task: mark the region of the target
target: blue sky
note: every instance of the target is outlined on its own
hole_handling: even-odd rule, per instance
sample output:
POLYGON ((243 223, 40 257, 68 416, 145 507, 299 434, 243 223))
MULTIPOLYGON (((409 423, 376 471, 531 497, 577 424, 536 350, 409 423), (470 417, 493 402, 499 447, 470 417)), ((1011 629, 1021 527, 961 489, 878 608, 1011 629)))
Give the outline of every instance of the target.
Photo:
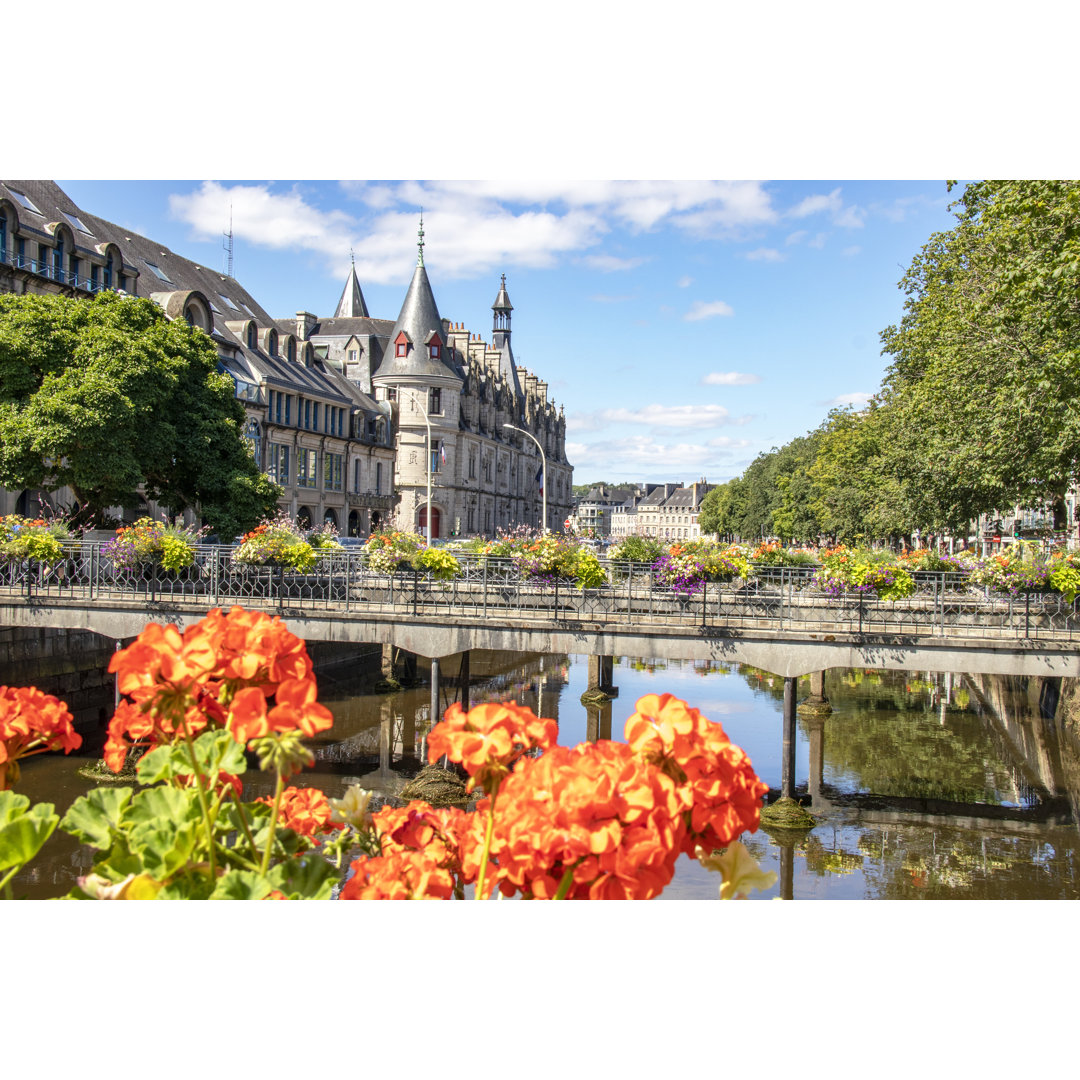
POLYGON ((418 215, 423 206, 426 264, 442 316, 490 337, 492 304, 503 272, 514 307, 513 340, 518 363, 538 374, 567 415, 568 451, 578 481, 722 481, 740 473, 754 456, 818 425, 833 405, 860 404, 878 388, 885 365, 877 335, 902 314, 901 275, 928 236, 953 221, 945 181, 611 181, 535 180, 360 182, 312 181, 59 181, 81 208, 147 235, 203 265, 224 267, 223 235, 232 212, 235 275, 274 317, 287 317, 301 309, 332 315, 353 255, 370 311, 379 317, 395 319, 415 262, 418 215))

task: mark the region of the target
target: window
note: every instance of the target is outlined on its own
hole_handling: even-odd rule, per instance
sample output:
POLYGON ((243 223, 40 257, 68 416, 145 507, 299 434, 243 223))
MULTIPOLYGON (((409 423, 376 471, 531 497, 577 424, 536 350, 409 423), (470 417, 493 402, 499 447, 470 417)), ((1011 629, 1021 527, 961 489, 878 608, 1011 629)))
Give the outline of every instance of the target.
POLYGON ((440 471, 441 466, 445 461, 445 450, 442 440, 432 443, 431 458, 431 464, 430 468, 432 473, 436 473, 440 471))
POLYGON ((343 491, 343 455, 327 452, 324 456, 324 480, 326 491, 343 491))
POLYGON ((45 276, 49 276, 49 260, 50 248, 43 244, 39 244, 39 260, 37 266, 33 269, 45 276))
POLYGON ((7 217, 3 209, 0 209, 0 262, 7 262, 7 217))
POLYGON ((437 340, 429 343, 429 358, 437 360, 440 358, 440 344, 437 340))
POLYGON ((353 486, 352 490, 356 493, 360 493, 362 489, 361 485, 362 469, 362 462, 359 457, 354 460, 354 469, 353 486))
POLYGON ((267 474, 271 479, 284 486, 289 485, 289 462, 290 446, 270 443, 268 447, 269 455, 267 474))
POLYGON ((442 414, 441 395, 441 388, 432 388, 429 392, 429 403, 428 410, 429 414, 442 414))
POLYGON ((247 330, 246 341, 247 347, 250 349, 255 349, 256 345, 256 331, 254 323, 249 323, 247 330))
POLYGON ((98 265, 91 263, 90 284, 90 291, 97 291, 98 287, 98 277, 99 269, 98 265))
POLYGON ((278 352, 278 336, 276 330, 271 329, 268 338, 268 351, 270 356, 276 356, 278 352))
POLYGON ((103 274, 103 287, 110 290, 113 286, 114 264, 113 254, 110 252, 106 259, 106 263, 103 274))
POLYGON ((396 357, 404 357, 406 354, 406 349, 407 345, 405 341, 398 341, 396 344, 396 357))
POLYGON ((147 262, 147 265, 156 276, 165 283, 172 285, 173 283, 164 271, 155 264, 147 262))
POLYGON ((128 285, 128 277, 123 273, 118 274, 119 290, 127 291, 128 285))
POLYGON ((348 364, 353 365, 357 363, 358 357, 358 351, 354 349, 348 350, 348 364))
POLYGON ((261 427, 258 420, 253 417, 248 420, 244 430, 244 438, 249 444, 257 468, 261 468, 261 427))
POLYGON ((236 304, 226 296, 223 294, 218 294, 220 298, 227 307, 233 310, 238 310, 236 304))
POLYGON ((387 399, 390 401, 397 401, 397 387, 389 387, 387 390, 387 399))
MULTIPOLYGON (((469 454, 469 470, 468 474, 470 479, 476 479, 476 451, 472 450, 469 454)), ((470 531, 471 529, 471 523, 470 525, 470 531)))
POLYGON ((383 462, 376 462, 375 494, 382 494, 382 486, 383 462))
POLYGON ((315 449, 297 448, 297 487, 317 488, 318 462, 318 453, 315 449))
POLYGON ((291 425, 291 405, 292 395, 286 395, 285 400, 285 412, 284 421, 285 425, 291 425))
POLYGON ((304 414, 303 427, 309 431, 311 428, 311 403, 310 399, 304 399, 304 414))
POLYGON ((70 277, 70 283, 76 286, 79 286, 80 260, 77 256, 72 255, 69 259, 69 263, 70 269, 69 273, 70 277))
POLYGON ((58 239, 57 247, 53 250, 53 278, 58 281, 63 281, 63 257, 64 253, 63 246, 63 240, 62 237, 58 239))
POLYGON ((318 402, 313 402, 313 421, 312 430, 319 431, 319 412, 320 406, 318 402))
POLYGON ((63 216, 75 229, 88 235, 93 235, 90 231, 81 221, 77 215, 61 211, 63 216))
POLYGON ((291 362, 295 362, 296 358, 296 346, 295 341, 291 337, 288 342, 287 351, 287 359, 291 362))
POLYGON ((10 194, 20 205, 34 213, 39 215, 42 213, 29 198, 21 193, 9 188, 10 194))

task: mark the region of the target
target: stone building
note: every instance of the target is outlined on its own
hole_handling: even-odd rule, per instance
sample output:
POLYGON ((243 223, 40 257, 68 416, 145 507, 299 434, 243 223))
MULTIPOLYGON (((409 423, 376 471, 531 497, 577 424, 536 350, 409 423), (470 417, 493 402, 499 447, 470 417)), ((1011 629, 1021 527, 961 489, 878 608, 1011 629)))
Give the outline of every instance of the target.
POLYGON ((547 398, 547 384, 515 364, 511 344, 511 304, 503 281, 493 305, 492 342, 440 316, 423 260, 423 232, 421 227, 418 260, 398 317, 393 323, 370 318, 353 270, 334 318, 313 325, 310 341, 362 388, 370 387, 378 405, 392 410, 396 454, 394 484, 401 497, 396 523, 405 530, 426 532, 429 488, 432 538, 493 533, 520 523, 540 527, 546 494, 547 527, 558 531, 571 506, 572 468, 565 455, 565 417, 547 398))
POLYGON ((619 540, 631 535, 640 535, 662 540, 700 539, 702 535, 698 521, 702 499, 713 486, 703 480, 686 487, 674 484, 642 485, 640 497, 613 510, 611 516, 611 537, 619 540))
POLYGON ((609 486, 601 484, 595 486, 577 500, 571 519, 574 530, 580 534, 601 537, 614 536, 612 524, 614 515, 625 508, 634 506, 640 493, 638 488, 632 485, 609 486))

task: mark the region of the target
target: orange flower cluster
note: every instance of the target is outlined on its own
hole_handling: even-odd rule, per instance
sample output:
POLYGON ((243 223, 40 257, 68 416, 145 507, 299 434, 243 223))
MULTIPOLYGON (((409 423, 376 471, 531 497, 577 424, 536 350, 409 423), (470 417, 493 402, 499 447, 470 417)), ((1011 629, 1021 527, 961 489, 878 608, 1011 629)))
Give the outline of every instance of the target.
POLYGON ((4 790, 18 778, 18 761, 23 758, 47 751, 63 749, 66 755, 81 745, 83 739, 74 730, 70 711, 64 702, 33 687, 14 687, 0 686, 0 790, 4 790))
MULTIPOLYGON (((319 833, 328 833, 338 830, 343 826, 331 822, 331 808, 324 792, 319 789, 290 786, 283 791, 280 805, 278 822, 300 834, 314 838, 319 833)), ((262 797, 255 801, 272 805, 274 800, 269 797, 262 797)))
POLYGON ((539 718, 528 708, 511 703, 478 705, 467 713, 455 702, 446 712, 443 720, 432 729, 428 739, 429 759, 434 762, 446 755, 450 761, 461 763, 470 777, 468 790, 478 786, 489 794, 493 793, 517 760, 531 751, 547 749, 555 744, 558 729, 555 721, 539 718))
POLYGON ((119 691, 132 700, 120 703, 109 726, 104 759, 114 772, 120 771, 133 740, 146 739, 150 745, 170 741, 184 730, 192 736, 212 724, 228 728, 240 743, 277 731, 299 730, 309 737, 332 726, 332 714, 316 701, 316 684, 304 641, 287 630, 279 618, 235 606, 226 614, 217 608, 182 633, 174 626, 148 625, 131 646, 114 654, 108 670, 117 674, 119 691))
POLYGON ((341 893, 342 899, 411 899, 430 898, 445 899, 463 895, 464 886, 475 881, 478 875, 482 850, 482 818, 456 809, 436 809, 417 799, 401 809, 385 808, 373 815, 373 825, 380 839, 382 855, 357 860, 351 866, 355 872, 346 883, 341 893))
POLYGON ((343 890, 344 899, 453 895, 455 885, 479 880, 485 827, 490 829, 490 866, 481 891, 536 898, 645 899, 658 895, 672 878, 678 856, 728 846, 744 831, 756 829, 766 785, 757 778, 745 753, 731 744, 721 727, 669 694, 643 696, 625 727, 627 743, 584 743, 572 749, 554 746, 555 725, 512 703, 479 706, 466 714, 455 705, 429 735, 429 757, 434 761, 444 754, 463 763, 475 782, 499 778, 472 816, 456 811, 433 811, 416 802, 404 811, 379 812, 382 855, 353 862, 354 875, 343 890), (545 750, 538 758, 527 754, 528 748, 545 750))

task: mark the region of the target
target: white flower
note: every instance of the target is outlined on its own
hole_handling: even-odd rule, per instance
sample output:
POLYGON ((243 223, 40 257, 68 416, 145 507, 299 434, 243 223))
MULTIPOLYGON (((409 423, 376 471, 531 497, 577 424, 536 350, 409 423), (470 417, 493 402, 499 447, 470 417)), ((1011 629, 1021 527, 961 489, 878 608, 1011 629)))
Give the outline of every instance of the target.
POLYGON ((328 799, 331 810, 331 822, 349 824, 360 831, 369 831, 373 825, 369 805, 374 793, 357 785, 352 785, 346 791, 342 799, 328 799))
POLYGON ((750 890, 755 889, 764 890, 770 888, 777 880, 776 872, 763 872, 757 862, 741 842, 735 841, 726 848, 723 853, 717 856, 707 855, 701 846, 696 848, 695 854, 699 862, 708 869, 719 872, 723 879, 719 892, 721 899, 746 898, 750 890))

